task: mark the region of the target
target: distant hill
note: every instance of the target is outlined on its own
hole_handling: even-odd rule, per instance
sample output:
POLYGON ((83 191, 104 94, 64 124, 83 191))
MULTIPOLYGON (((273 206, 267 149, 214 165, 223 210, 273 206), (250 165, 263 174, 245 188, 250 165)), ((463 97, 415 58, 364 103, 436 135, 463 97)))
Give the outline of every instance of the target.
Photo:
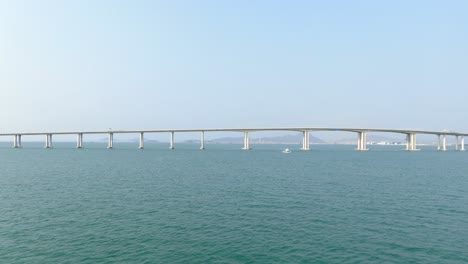
MULTIPOLYGON (((376 135, 367 135, 367 142, 403 142, 405 141, 404 137, 391 137, 376 135)), ((339 144, 355 144, 357 141, 357 136, 353 138, 338 139, 332 143, 339 144)))
MULTIPOLYGON (((302 133, 298 133, 300 134, 269 137, 250 138, 250 143, 253 144, 302 144, 302 133)), ((210 143, 229 144, 243 144, 244 140, 244 137, 225 137, 216 139, 208 140, 206 141, 210 143)), ((310 135, 310 143, 326 143, 319 138, 310 135)))
MULTIPOLYGON (((123 139, 118 139, 114 138, 113 140, 114 144, 115 142, 120 143, 130 143, 139 142, 139 138, 123 139)), ((145 143, 161 143, 160 141, 151 139, 144 139, 145 143)), ((95 142, 106 142, 108 141, 108 137, 103 137, 99 139, 95 142)))
MULTIPOLYGON (((298 134, 279 136, 268 137, 250 138, 250 143, 253 144, 302 144, 302 133, 298 133, 298 134)), ((206 140, 207 143, 228 144, 243 144, 244 138, 243 136, 239 137, 224 137, 210 140, 206 140)), ((118 139, 114 138, 114 143, 128 143, 139 142, 139 138, 123 139, 118 139)), ((309 135, 310 143, 326 143, 322 139, 309 135)), ((185 143, 197 144, 201 143, 199 139, 191 139, 180 142, 185 143)), ((161 143, 161 141, 149 139, 145 139, 145 143, 161 143)), ((97 140, 99 142, 107 142, 109 137, 103 137, 97 140)))

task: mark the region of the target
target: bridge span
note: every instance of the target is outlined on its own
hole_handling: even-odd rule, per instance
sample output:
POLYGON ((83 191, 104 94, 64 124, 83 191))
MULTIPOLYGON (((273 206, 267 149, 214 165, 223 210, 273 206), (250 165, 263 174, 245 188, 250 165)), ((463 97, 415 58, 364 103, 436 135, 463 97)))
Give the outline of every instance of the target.
POLYGON ((144 149, 144 134, 155 133, 170 133, 170 138, 169 149, 174 149, 174 133, 197 132, 201 133, 200 144, 200 149, 205 149, 205 132, 238 132, 244 134, 243 150, 250 150, 250 134, 254 132, 265 131, 292 131, 301 132, 303 136, 302 143, 302 150, 310 150, 309 136, 311 132, 326 131, 336 131, 356 133, 357 137, 357 145, 356 150, 361 151, 367 151, 367 133, 371 132, 394 133, 402 134, 406 135, 406 151, 418 151, 416 141, 416 135, 421 134, 425 134, 437 136, 437 149, 443 151, 447 151, 447 136, 455 137, 455 150, 460 151, 465 151, 464 138, 468 133, 464 133, 449 131, 434 131, 424 130, 402 129, 363 128, 318 127, 272 127, 268 128, 211 128, 189 129, 162 129, 140 130, 120 130, 86 131, 61 131, 56 132, 48 131, 44 132, 0 133, 0 136, 13 136, 13 148, 22 148, 22 138, 25 136, 36 136, 41 135, 45 136, 45 148, 53 148, 52 139, 54 135, 77 135, 77 148, 83 148, 83 135, 88 134, 108 134, 108 140, 107 148, 113 149, 113 134, 139 134, 139 143, 138 148, 144 149))

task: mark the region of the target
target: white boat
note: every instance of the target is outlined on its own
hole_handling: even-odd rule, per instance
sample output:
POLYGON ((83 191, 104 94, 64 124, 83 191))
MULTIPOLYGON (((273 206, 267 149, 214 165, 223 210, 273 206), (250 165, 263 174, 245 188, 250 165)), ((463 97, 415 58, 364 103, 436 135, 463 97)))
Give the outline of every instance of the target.
POLYGON ((286 153, 291 153, 291 150, 288 148, 285 149, 281 152, 286 153))

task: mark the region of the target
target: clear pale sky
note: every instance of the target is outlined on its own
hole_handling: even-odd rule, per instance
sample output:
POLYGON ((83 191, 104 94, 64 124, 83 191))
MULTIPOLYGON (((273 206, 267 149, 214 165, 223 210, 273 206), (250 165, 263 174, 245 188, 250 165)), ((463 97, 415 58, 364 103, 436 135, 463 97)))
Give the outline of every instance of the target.
POLYGON ((5 0, 0 2, 0 131, 18 131, 176 128, 299 126, 319 126, 411 128, 434 130, 444 129, 468 131, 467 113, 468 85, 468 1, 240 1, 93 1, 27 1, 5 0))

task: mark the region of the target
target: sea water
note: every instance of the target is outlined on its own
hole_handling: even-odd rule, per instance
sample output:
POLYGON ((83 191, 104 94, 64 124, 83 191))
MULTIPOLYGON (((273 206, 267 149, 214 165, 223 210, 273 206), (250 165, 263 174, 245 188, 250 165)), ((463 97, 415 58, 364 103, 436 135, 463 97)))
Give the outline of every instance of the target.
POLYGON ((87 143, 84 149, 75 149, 72 143, 54 143, 54 149, 43 149, 43 144, 25 142, 22 149, 13 149, 7 144, 0 145, 0 263, 468 263, 468 152, 437 152, 434 147, 421 147, 421 152, 404 152, 402 146, 372 146, 369 152, 356 152, 353 146, 313 145, 311 151, 300 151, 298 145, 254 145, 252 151, 242 151, 240 145, 209 145, 202 151, 194 144, 176 144, 176 150, 169 150, 167 144, 146 144, 144 150, 137 150, 137 144, 115 143, 113 150, 105 149, 105 143, 87 143), (293 150, 290 154, 281 153, 286 146, 293 150))

